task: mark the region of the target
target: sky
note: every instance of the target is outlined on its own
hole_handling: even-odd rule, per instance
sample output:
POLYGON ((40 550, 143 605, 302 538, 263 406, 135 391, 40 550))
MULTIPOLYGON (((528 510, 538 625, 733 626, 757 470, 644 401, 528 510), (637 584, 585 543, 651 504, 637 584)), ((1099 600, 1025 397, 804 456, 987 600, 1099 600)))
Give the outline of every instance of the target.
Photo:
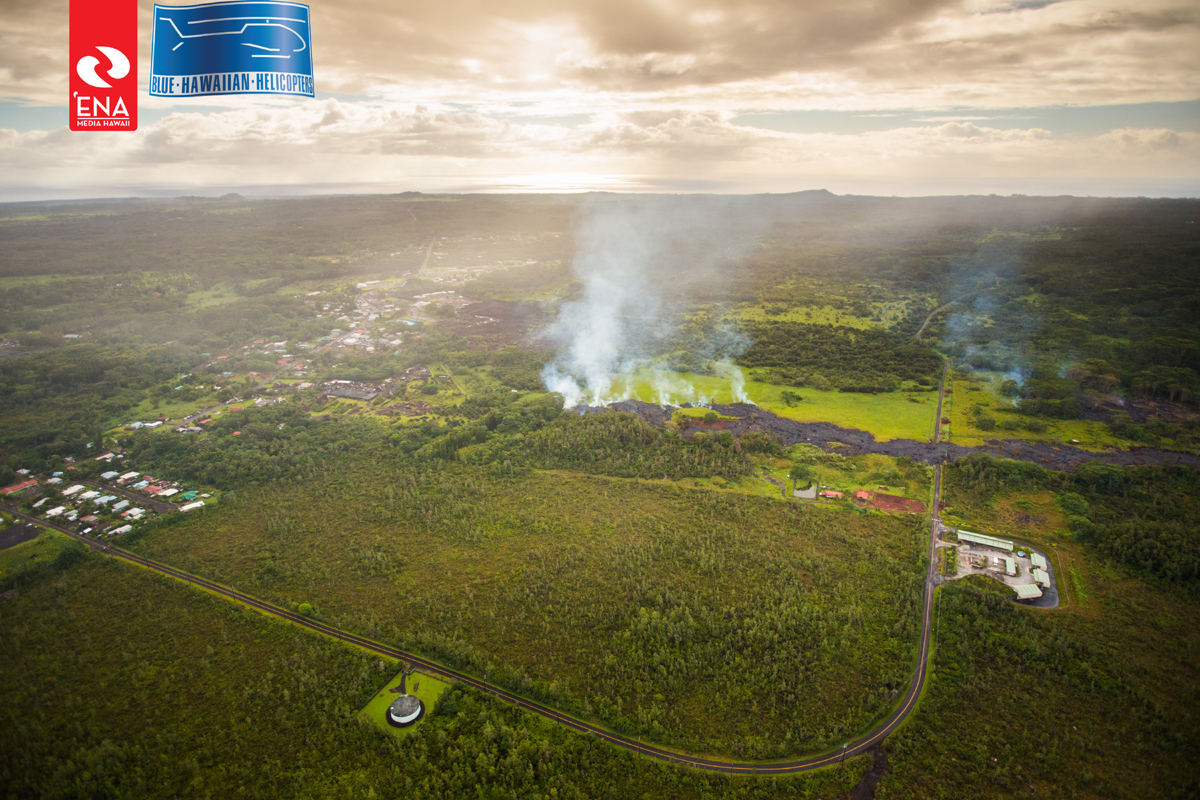
POLYGON ((318 0, 310 3, 317 96, 311 99, 254 97, 152 98, 147 94, 152 2, 139 0, 140 127, 135 133, 67 131, 68 3, 63 0, 0 0, 0 201, 242 192, 257 195, 468 191, 787 192, 811 189, 875 195, 996 194, 1200 197, 1200 5, 1193 0, 730 0, 318 0))

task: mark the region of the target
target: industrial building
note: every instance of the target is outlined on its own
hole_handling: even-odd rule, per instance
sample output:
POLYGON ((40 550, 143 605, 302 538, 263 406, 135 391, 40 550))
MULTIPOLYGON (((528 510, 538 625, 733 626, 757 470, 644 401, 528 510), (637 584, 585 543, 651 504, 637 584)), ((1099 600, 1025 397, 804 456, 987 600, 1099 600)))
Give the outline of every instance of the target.
POLYGON ((995 537, 959 530, 957 533, 958 540, 961 541, 1010 552, 1014 551, 1015 547, 1013 542, 995 537))

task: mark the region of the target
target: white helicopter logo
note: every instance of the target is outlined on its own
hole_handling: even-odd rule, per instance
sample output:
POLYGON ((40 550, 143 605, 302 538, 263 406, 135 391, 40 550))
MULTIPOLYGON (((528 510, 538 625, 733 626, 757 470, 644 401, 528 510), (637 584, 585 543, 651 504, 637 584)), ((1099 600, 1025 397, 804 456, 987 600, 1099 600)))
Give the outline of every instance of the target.
MULTIPOLYGON (((78 60, 76 67, 76 73, 84 82, 93 87, 100 88, 111 88, 111 84, 107 82, 97 74, 96 69, 100 62, 95 56, 87 55, 78 60)), ((119 80, 129 74, 130 64, 126 56, 119 50, 112 47, 99 46, 95 48, 105 55, 110 63, 110 67, 107 71, 108 77, 119 80)))

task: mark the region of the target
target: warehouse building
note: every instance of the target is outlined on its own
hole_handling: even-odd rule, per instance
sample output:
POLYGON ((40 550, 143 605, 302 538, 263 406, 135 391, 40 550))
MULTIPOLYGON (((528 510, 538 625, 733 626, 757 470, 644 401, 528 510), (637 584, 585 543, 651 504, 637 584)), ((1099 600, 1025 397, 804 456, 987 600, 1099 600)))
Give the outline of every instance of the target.
POLYGON ((1001 539, 995 537, 959 530, 956 535, 960 541, 1001 550, 1012 553, 1015 549, 1013 541, 1001 539))

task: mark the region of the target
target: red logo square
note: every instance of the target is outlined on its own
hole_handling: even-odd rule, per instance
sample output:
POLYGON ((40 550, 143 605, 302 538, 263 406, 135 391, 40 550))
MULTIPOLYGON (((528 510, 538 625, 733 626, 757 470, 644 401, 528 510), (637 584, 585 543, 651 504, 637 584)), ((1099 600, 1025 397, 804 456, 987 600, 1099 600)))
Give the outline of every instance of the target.
POLYGON ((70 37, 69 126, 72 131, 136 130, 138 89, 137 66, 137 0, 70 0, 70 37))

